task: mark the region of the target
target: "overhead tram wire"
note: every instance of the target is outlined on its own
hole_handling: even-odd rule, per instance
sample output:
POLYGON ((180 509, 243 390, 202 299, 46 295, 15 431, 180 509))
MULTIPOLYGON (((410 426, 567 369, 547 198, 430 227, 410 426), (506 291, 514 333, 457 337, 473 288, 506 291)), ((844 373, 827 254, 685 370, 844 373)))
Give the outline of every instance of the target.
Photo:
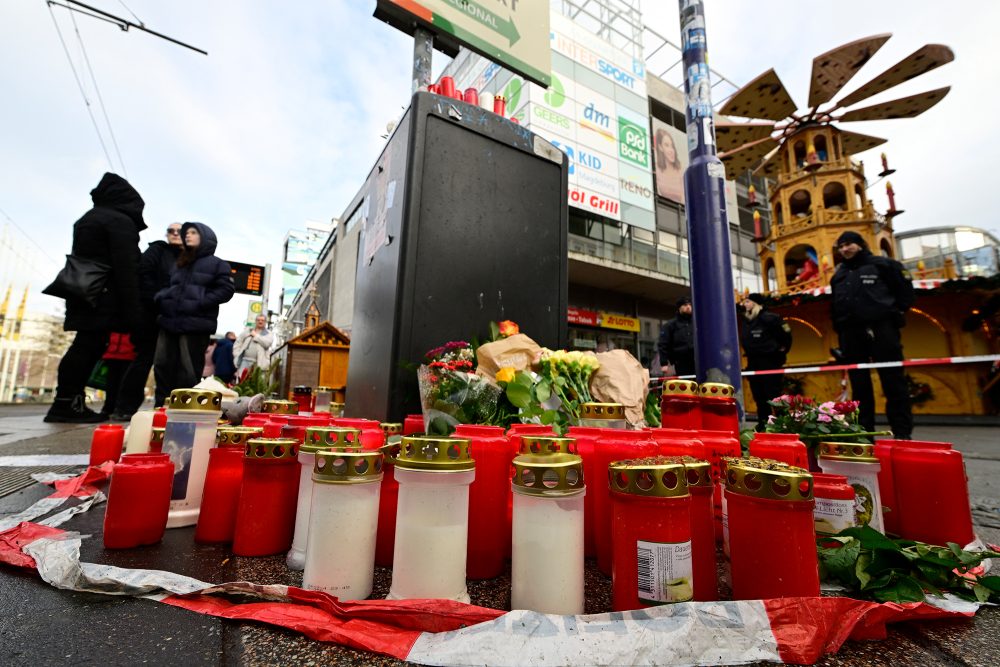
POLYGON ((53 2, 47 2, 47 7, 56 30, 58 37, 79 89, 85 103, 86 108, 110 168, 114 171, 114 165, 99 127, 91 109, 91 104, 87 96, 63 36, 57 20, 52 9, 53 2))
POLYGON ((0 207, 0 213, 4 218, 27 238, 42 254, 45 257, 52 262, 58 264, 57 260, 53 259, 44 248, 37 242, 15 221, 0 207))
POLYGON ((114 131, 110 120, 100 91, 78 26, 73 11, 68 8, 67 10, 73 24, 77 39, 79 43, 82 55, 91 79, 110 137, 114 149, 123 173, 127 179, 128 173, 118 145, 114 131))

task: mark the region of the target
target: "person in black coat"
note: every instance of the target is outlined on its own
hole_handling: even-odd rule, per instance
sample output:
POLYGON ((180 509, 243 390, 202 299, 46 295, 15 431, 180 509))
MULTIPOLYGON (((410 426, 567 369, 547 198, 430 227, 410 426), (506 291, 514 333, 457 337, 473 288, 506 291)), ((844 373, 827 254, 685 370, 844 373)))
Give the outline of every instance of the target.
POLYGON ((235 380, 236 368, 233 356, 233 349, 234 343, 237 337, 235 333, 231 331, 226 333, 224 337, 219 340, 213 353, 212 358, 215 368, 215 376, 227 384, 231 384, 235 380))
MULTIPOLYGON (((183 245, 181 235, 181 222, 169 224, 166 231, 166 241, 158 240, 151 243, 139 260, 138 273, 139 292, 142 311, 139 326, 132 332, 131 339, 137 355, 122 377, 117 403, 112 409, 111 420, 116 421, 127 421, 141 406, 144 399, 144 388, 153 364, 159 331, 157 320, 158 313, 154 299, 157 292, 170 286, 170 277, 175 267, 183 245)), ((164 405, 166 394, 159 389, 164 380, 158 379, 154 405, 158 407, 164 405)))
MULTIPOLYGON (((905 314, 914 302, 912 280, 902 264, 892 259, 873 255, 860 234, 847 230, 837 240, 838 253, 844 258, 831 279, 833 325, 838 335, 843 363, 903 361, 900 329, 905 323, 905 314)), ((903 367, 878 368, 886 403, 886 415, 895 439, 911 439, 913 424, 908 390, 903 367)), ((875 404, 870 369, 849 370, 853 399, 859 401, 859 422, 868 431, 874 431, 875 404)))
POLYGON ((664 374, 669 372, 668 363, 673 365, 674 375, 680 376, 695 375, 695 349, 691 299, 685 296, 680 298, 675 302, 678 309, 677 316, 666 323, 660 333, 658 347, 661 366, 664 374))
MULTIPOLYGON (((743 348, 747 358, 747 370, 767 370, 783 368, 792 343, 791 329, 781 316, 766 309, 764 295, 754 293, 747 296, 742 303, 744 319, 741 324, 741 336, 743 348)), ((763 431, 772 412, 771 407, 767 402, 782 394, 783 374, 749 376, 748 381, 757 409, 758 420, 755 430, 763 431)))
POLYGON ((162 395, 167 396, 174 389, 192 387, 200 380, 210 336, 215 332, 220 305, 229 301, 235 292, 230 265, 214 255, 217 244, 216 235, 208 226, 197 222, 187 222, 182 225, 183 248, 168 287, 159 291, 154 298, 160 313, 158 319, 160 329, 154 363, 157 380, 157 394, 161 392, 160 379, 163 379, 162 395))
POLYGON ((85 384, 93 368, 105 352, 111 331, 128 332, 136 326, 139 313, 139 295, 137 275, 139 232, 146 227, 142 216, 144 202, 140 195, 124 178, 112 173, 105 173, 97 186, 90 193, 94 206, 74 224, 72 252, 74 256, 99 262, 110 267, 108 282, 95 307, 80 299, 67 298, 64 330, 78 332, 59 364, 56 397, 45 418, 45 422, 82 423, 97 423, 107 418, 86 407, 84 393, 85 384))

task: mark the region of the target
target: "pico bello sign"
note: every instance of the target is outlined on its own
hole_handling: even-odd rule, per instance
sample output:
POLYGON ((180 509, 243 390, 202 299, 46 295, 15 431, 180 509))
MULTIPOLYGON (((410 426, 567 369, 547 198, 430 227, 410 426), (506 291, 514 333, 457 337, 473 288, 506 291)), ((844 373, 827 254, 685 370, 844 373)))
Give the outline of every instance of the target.
POLYGON ((551 52, 549 44, 549 3, 538 0, 378 0, 376 17, 385 19, 399 29, 411 33, 416 22, 447 42, 454 41, 545 87, 551 83, 551 52))

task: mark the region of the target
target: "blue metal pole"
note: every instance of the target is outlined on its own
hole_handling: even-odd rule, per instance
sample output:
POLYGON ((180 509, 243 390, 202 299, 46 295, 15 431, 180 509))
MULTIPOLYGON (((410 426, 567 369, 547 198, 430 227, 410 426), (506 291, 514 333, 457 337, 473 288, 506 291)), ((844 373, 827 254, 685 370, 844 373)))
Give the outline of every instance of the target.
POLYGON ((685 87, 687 109, 686 126, 690 163, 685 175, 685 199, 695 335, 697 377, 699 382, 717 382, 732 385, 735 389, 742 419, 743 397, 730 247, 729 228, 725 205, 724 166, 717 156, 709 74, 704 6, 703 0, 679 0, 685 87))

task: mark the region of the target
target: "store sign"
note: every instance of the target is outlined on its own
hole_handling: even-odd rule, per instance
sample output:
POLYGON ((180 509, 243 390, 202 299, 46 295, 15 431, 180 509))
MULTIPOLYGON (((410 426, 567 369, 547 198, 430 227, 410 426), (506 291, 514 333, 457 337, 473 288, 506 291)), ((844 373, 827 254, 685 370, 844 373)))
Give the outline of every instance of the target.
POLYGON ((567 319, 568 323, 589 326, 599 326, 600 314, 595 311, 581 309, 570 306, 567 310, 567 319))
POLYGON ((585 209, 616 220, 621 220, 621 208, 619 200, 595 192, 578 186, 570 186, 569 191, 569 201, 570 205, 585 209))
POLYGON ((611 313, 601 312, 600 315, 601 321, 600 326, 605 328, 635 332, 640 332, 640 322, 638 318, 625 316, 611 313))
POLYGON ((619 167, 619 194, 621 201, 648 211, 655 211, 655 195, 652 174, 648 171, 622 163, 619 167))
POLYGON ((383 18, 387 15, 396 19, 396 23, 412 30, 414 19, 437 34, 449 36, 468 48, 542 85, 549 85, 551 65, 550 31, 549 27, 550 11, 548 2, 480 0, 378 0, 376 15, 383 18))

